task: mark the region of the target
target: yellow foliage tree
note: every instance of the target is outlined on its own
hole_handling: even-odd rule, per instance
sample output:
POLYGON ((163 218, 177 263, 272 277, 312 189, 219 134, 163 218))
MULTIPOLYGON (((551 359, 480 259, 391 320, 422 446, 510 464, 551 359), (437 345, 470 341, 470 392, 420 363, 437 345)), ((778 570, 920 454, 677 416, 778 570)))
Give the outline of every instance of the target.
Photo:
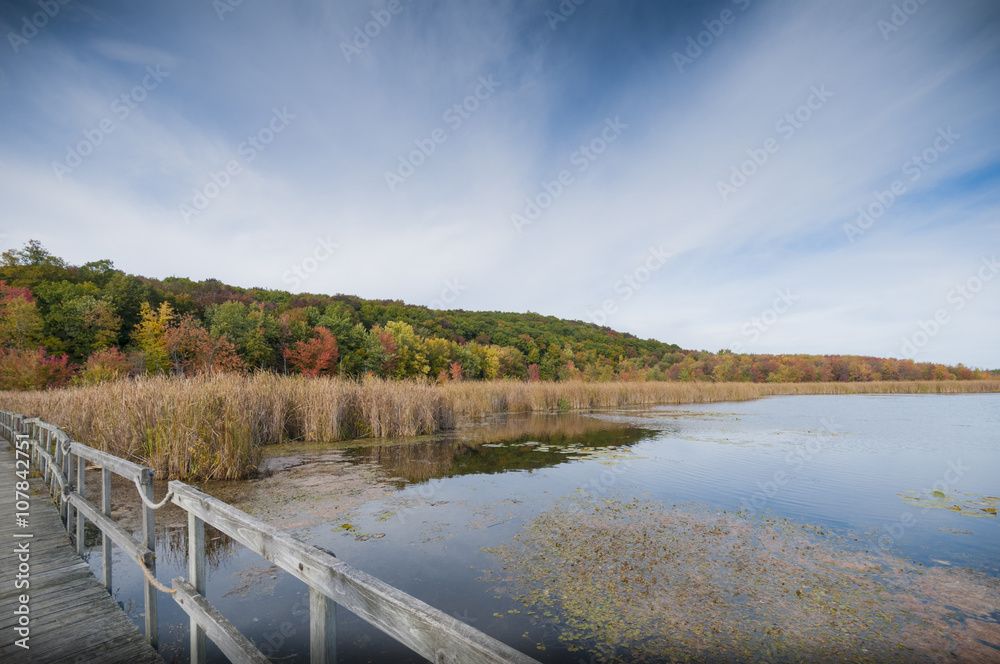
POLYGON ((140 322, 136 324, 132 339, 143 353, 147 372, 153 373, 167 372, 170 367, 170 358, 164 336, 176 316, 175 312, 169 303, 164 302, 154 311, 147 302, 141 304, 140 315, 140 322))

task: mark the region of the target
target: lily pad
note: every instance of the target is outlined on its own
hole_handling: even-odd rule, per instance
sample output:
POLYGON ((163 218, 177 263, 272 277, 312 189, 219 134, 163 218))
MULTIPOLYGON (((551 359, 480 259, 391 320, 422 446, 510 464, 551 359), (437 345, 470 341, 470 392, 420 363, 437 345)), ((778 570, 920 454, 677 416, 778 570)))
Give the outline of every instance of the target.
POLYGON ((975 517, 995 517, 997 513, 997 506, 1000 506, 1000 498, 959 491, 944 492, 939 490, 934 490, 928 493, 921 493, 913 491, 906 491, 899 494, 904 502, 913 506, 928 509, 943 509, 956 512, 964 516, 975 517))

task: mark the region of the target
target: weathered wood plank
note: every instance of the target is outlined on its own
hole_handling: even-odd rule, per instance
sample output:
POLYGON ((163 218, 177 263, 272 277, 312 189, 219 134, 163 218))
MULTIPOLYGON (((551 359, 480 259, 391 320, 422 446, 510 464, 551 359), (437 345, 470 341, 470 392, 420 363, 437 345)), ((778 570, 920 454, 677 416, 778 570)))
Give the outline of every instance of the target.
POLYGON ((148 478, 152 478, 153 474, 152 469, 130 461, 125 460, 107 453, 95 449, 73 440, 70 444, 70 453, 82 457, 103 468, 107 468, 113 472, 131 481, 137 479, 142 483, 148 478))
MULTIPOLYGON (((206 592, 206 561, 205 538, 205 522, 189 511, 188 516, 188 541, 189 577, 193 585, 195 592, 203 596, 206 592)), ((196 617, 190 616, 190 658, 191 664, 206 664, 206 633, 203 627, 196 617)))
MULTIPOLYGON (((7 664, 59 662, 163 663, 159 657, 94 576, 85 561, 77 555, 60 519, 57 509, 45 492, 38 493, 45 483, 41 478, 29 479, 30 492, 29 528, 15 528, 13 501, 0 501, 0 535, 8 542, 25 541, 29 544, 30 586, 26 589, 16 589, 13 584, 18 563, 13 545, 0 547, 0 662, 7 664), (30 636, 28 651, 14 643, 20 637, 12 628, 18 623, 12 619, 22 593, 29 595, 30 636), (31 538, 13 540, 15 534, 33 534, 31 538)), ((15 478, 14 455, 6 450, 6 443, 0 442, 0 486, 11 486, 15 478)))
MULTIPOLYGON (((158 621, 157 590, 148 579, 144 578, 144 604, 145 608, 144 617, 146 638, 155 649, 158 645, 158 621)), ((151 551, 155 553, 155 511, 145 503, 142 508, 143 512, 142 529, 143 544, 151 551)), ((153 472, 142 477, 140 488, 142 495, 148 503, 154 503, 153 472)), ((110 482, 108 478, 105 482, 105 499, 104 506, 106 515, 110 516, 110 482)), ((147 565, 150 575, 156 578, 155 554, 147 565)), ((110 562, 110 553, 105 553, 106 560, 110 562)), ((106 551, 110 551, 110 545, 106 544, 106 551)), ((107 475, 107 469, 103 469, 102 473, 107 475)))
POLYGON ((328 553, 306 544, 231 506, 179 481, 170 481, 173 502, 272 562, 431 661, 500 663, 507 662, 529 663, 535 660, 411 596, 337 559, 328 553))
POLYGON ((178 591, 173 597, 179 606, 202 628, 204 632, 232 662, 252 664, 269 664, 269 660, 237 629, 227 620, 190 584, 178 576, 172 580, 172 588, 178 591))
POLYGON ((147 566, 152 562, 154 553, 135 540, 131 535, 112 520, 99 511, 94 505, 75 493, 69 495, 68 502, 80 511, 118 546, 134 561, 142 560, 147 566))
POLYGON ((310 587, 310 664, 336 664, 337 659, 336 638, 336 604, 317 589, 310 587))
MULTIPOLYGON (((110 593, 112 589, 112 546, 113 542, 109 534, 102 531, 102 580, 105 587, 110 593)), ((106 468, 102 468, 101 473, 101 489, 103 514, 110 519, 111 513, 111 471, 106 468)))

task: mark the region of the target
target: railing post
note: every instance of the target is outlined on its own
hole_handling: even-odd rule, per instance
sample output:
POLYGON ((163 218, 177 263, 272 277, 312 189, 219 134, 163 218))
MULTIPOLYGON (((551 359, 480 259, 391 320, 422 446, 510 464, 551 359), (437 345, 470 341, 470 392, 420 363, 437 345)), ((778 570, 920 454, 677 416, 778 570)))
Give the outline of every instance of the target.
MULTIPOLYGON (((77 483, 76 492, 81 498, 85 498, 86 485, 85 472, 86 461, 81 455, 75 455, 77 467, 77 483)), ((76 522, 77 552, 82 556, 85 551, 85 521, 83 513, 79 510, 76 510, 76 522)))
MULTIPOLYGON (((158 626, 157 593, 156 589, 149 580, 145 578, 144 583, 145 615, 145 632, 147 640, 153 648, 158 648, 158 626)), ((154 558, 148 567, 151 576, 155 577, 156 572, 155 559, 155 511, 143 503, 143 540, 146 547, 154 553, 154 558)), ((153 480, 155 471, 144 471, 140 480, 144 497, 150 502, 154 501, 153 480)))
POLYGON ((335 664, 337 659, 336 650, 336 604, 317 589, 310 586, 310 664, 335 664))
MULTIPOLYGON (((112 594, 112 541, 108 533, 102 531, 102 568, 103 584, 108 592, 112 594)), ((102 510, 104 515, 110 518, 111 514, 111 471, 105 467, 101 469, 102 501, 102 510)))
MULTIPOLYGON (((61 473, 62 463, 62 457, 63 453, 60 439, 57 436, 53 449, 53 461, 51 471, 53 475, 50 479, 50 493, 53 497, 57 497, 56 490, 57 483, 54 474, 61 473)), ((63 505, 58 500, 59 504, 60 516, 64 516, 63 505)))
POLYGON ((61 494, 61 514, 65 521, 67 533, 72 533, 72 523, 75 510, 68 502, 68 494, 72 492, 74 488, 73 483, 73 452, 68 452, 63 456, 60 468, 65 484, 61 494))
MULTIPOLYGON (((206 592, 205 559, 205 521, 188 512, 188 540, 189 574, 190 582, 199 594, 204 597, 206 592)), ((197 622, 193 616, 190 620, 190 658, 191 664, 206 664, 206 635, 204 630, 197 622)))

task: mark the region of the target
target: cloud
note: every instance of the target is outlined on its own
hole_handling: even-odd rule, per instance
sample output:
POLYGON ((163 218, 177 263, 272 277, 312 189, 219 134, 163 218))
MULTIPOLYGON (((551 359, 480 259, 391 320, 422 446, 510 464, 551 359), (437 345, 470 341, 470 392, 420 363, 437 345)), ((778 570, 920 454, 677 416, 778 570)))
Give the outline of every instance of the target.
POLYGON ((168 70, 177 68, 177 58, 173 55, 162 50, 131 43, 113 40, 99 39, 91 43, 92 50, 109 59, 119 62, 144 66, 149 65, 159 65, 168 70))
MULTIPOLYGON (((777 289, 797 288, 802 298, 748 348, 752 350, 899 355, 899 340, 939 307, 950 289, 993 248, 985 239, 997 237, 999 11, 990 2, 927 3, 888 36, 878 25, 892 16, 893 3, 722 2, 681 8, 655 3, 584 4, 552 30, 542 3, 437 4, 433 8, 405 1, 387 23, 380 3, 240 6, 220 19, 209 6, 141 10, 125 5, 66 17, 22 54, 0 54, 6 122, 0 125, 4 229, 12 244, 35 236, 75 263, 109 256, 125 269, 156 276, 214 277, 244 285, 291 288, 284 275, 328 235, 341 245, 299 288, 429 303, 451 278, 466 284, 456 305, 466 309, 532 311, 584 320, 610 298, 618 304, 609 326, 689 347, 717 349, 745 339, 740 326, 769 307, 777 289), (54 178, 51 166, 107 116, 116 119, 115 129, 63 183, 54 178), (147 66, 159 63, 170 75, 120 120, 110 106, 143 82, 147 66), (672 258, 627 298, 618 283, 641 266, 651 247, 663 246, 672 258), (178 211, 236 161, 240 169, 189 224, 178 211), (531 224, 518 233, 510 217, 549 191, 564 171, 573 176, 531 224), (898 182, 905 188, 859 236, 844 231, 898 182), (264 138, 276 108, 295 117, 248 160, 247 141, 264 138), (344 47, 379 16, 385 22, 349 62, 344 47), (675 56, 689 47, 688 36, 707 44, 680 73, 675 56), (602 147, 601 131, 616 118, 627 127, 602 147), (724 9, 734 18, 709 39, 699 33, 715 29, 724 9), (410 173, 391 189, 385 173, 410 173), (958 136, 941 151, 940 131, 958 136), (601 153, 580 159, 593 142, 601 153), (484 95, 481 80, 497 82, 484 95)), ((1000 358, 989 339, 1000 314, 985 290, 922 350, 927 359, 1000 367, 1000 358)))

